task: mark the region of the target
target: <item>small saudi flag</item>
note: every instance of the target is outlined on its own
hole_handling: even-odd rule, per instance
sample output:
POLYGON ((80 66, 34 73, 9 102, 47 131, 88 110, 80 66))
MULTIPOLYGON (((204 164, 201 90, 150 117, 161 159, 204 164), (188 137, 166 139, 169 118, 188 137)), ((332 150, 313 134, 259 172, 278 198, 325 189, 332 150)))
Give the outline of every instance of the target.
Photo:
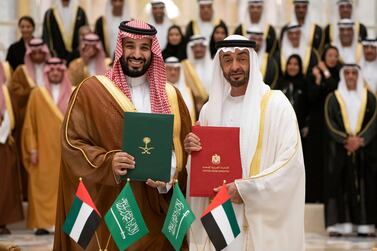
POLYGON ((148 233, 148 229, 144 221, 141 213, 133 193, 129 182, 128 181, 122 190, 107 213, 104 218, 107 226, 116 244, 120 250, 124 250, 133 244, 148 233))
POLYGON ((237 221, 231 201, 225 185, 223 185, 221 189, 207 208, 201 217, 201 221, 208 235, 216 250, 221 250, 228 246, 240 233, 240 229, 237 221))
POLYGON ((90 241, 94 233, 100 222, 101 217, 99 212, 95 206, 85 186, 80 178, 79 184, 76 193, 73 203, 67 216, 63 226, 63 231, 68 235, 85 250, 90 241))
POLYGON ((194 215, 190 209, 180 189, 178 184, 176 183, 174 187, 173 195, 171 200, 165 221, 163 226, 162 231, 166 237, 170 242, 176 251, 180 249, 184 238, 187 231, 195 219, 194 215))

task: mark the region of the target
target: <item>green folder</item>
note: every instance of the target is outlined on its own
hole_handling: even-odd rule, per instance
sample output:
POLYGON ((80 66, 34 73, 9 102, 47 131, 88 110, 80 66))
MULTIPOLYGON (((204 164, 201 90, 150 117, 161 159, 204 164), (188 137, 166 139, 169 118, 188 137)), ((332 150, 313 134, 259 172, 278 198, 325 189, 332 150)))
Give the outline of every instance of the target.
POLYGON ((122 150, 135 157, 135 169, 129 169, 126 176, 132 180, 136 180, 145 181, 149 178, 155 181, 160 181, 169 182, 171 173, 172 143, 173 145, 173 129, 174 115, 170 114, 161 114, 130 112, 125 112, 124 121, 122 142, 123 142, 122 150))

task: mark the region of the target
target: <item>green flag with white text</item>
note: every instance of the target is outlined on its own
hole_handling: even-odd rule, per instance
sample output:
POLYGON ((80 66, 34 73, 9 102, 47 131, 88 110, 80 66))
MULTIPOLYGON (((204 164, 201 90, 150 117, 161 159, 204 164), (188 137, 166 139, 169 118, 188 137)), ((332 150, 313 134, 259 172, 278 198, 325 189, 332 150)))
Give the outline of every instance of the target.
POLYGON ((195 215, 193 214, 186 201, 178 185, 179 184, 175 184, 172 198, 169 207, 165 221, 163 226, 162 231, 166 237, 170 242, 176 251, 180 249, 184 238, 188 230, 195 219, 195 215))
POLYGON ((107 213, 104 218, 107 226, 111 234, 113 239, 120 250, 122 251, 126 249, 148 233, 148 229, 144 221, 137 203, 133 193, 129 182, 128 181, 122 190, 107 213))

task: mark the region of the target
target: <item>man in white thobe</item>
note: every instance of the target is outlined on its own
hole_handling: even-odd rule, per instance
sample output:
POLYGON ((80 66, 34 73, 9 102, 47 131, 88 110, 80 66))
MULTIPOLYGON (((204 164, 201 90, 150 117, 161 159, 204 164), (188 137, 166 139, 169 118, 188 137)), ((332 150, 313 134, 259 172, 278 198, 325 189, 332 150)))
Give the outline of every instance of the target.
POLYGON ((303 29, 303 27, 296 23, 290 23, 285 29, 282 39, 280 50, 280 59, 279 57, 280 68, 283 74, 285 73, 286 69, 286 65, 288 60, 290 56, 295 54, 299 55, 302 61, 302 72, 305 76, 312 71, 311 69, 318 64, 319 60, 319 56, 317 51, 305 42, 305 35, 303 29))
POLYGON ((212 61, 210 53, 208 49, 208 42, 204 36, 198 35, 191 36, 186 48, 187 56, 188 61, 192 64, 200 79, 202 85, 205 89, 207 93, 208 92, 211 80, 212 72, 212 61))
MULTIPOLYGON (((256 44, 239 35, 231 35, 223 41, 217 43, 218 51, 214 59, 214 69, 209 101, 202 109, 199 120, 201 126, 225 126, 240 127, 240 148, 243 178, 227 184, 228 192, 231 198, 241 232, 239 236, 223 250, 265 250, 274 251, 280 250, 301 251, 305 250, 304 226, 305 184, 305 175, 301 141, 294 110, 283 93, 279 91, 272 91, 263 81, 262 75, 259 69, 258 58, 253 48, 256 44)), ((188 201, 197 218, 191 227, 189 239, 190 250, 215 250, 200 222, 200 216, 208 205, 210 199, 202 197, 188 197, 188 201)), ((200 139, 194 133, 189 133, 186 137, 184 143, 186 152, 201 151, 200 139)), ((191 184, 189 175, 187 184, 191 184)))
POLYGON ((192 90, 191 89, 185 78, 184 71, 182 64, 180 63, 178 58, 174 57, 170 57, 165 60, 167 79, 167 81, 176 87, 180 92, 184 100, 190 114, 191 119, 194 124, 196 121, 196 105, 192 90))
POLYGON ((362 52, 362 47, 358 40, 357 34, 355 32, 355 24, 353 20, 347 19, 343 19, 338 22, 338 36, 334 38, 333 45, 337 47, 339 51, 340 60, 344 63, 357 63, 360 61, 362 52))
POLYGON ((103 16, 101 16, 96 20, 95 27, 95 32, 100 38, 102 42, 103 47, 108 57, 113 58, 114 56, 116 46, 118 31, 119 30, 117 24, 123 21, 132 19, 130 12, 130 1, 122 0, 107 0, 105 8, 105 12, 103 16))
POLYGON ((157 32, 157 36, 161 49, 165 48, 167 44, 167 40, 168 32, 169 27, 173 25, 173 23, 169 18, 166 13, 166 8, 165 3, 161 0, 151 0, 151 13, 149 18, 148 19, 148 23, 152 25, 156 28, 157 32))
POLYGON ((377 74, 375 74, 377 67, 377 39, 376 39, 367 38, 362 41, 363 49, 363 55, 362 55, 360 63, 362 76, 367 85, 369 90, 376 95, 377 93, 377 74))
POLYGON ((220 24, 226 26, 223 20, 216 18, 214 13, 213 6, 213 0, 197 0, 199 10, 198 17, 190 21, 186 28, 185 36, 188 41, 192 35, 200 35, 209 41, 211 40, 211 36, 214 30, 214 28, 220 24))

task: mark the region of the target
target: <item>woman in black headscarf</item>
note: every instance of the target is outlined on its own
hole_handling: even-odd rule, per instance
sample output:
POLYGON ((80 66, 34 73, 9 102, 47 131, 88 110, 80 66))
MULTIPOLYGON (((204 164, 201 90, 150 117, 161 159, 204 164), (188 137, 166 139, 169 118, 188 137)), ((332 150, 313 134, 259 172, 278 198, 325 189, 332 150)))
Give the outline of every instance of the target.
POLYGON ((302 60, 299 55, 295 54, 289 57, 286 64, 285 71, 279 82, 279 88, 287 97, 295 110, 302 138, 306 137, 306 124, 308 111, 307 96, 307 83, 304 76, 302 72, 302 60))
MULTIPOLYGON (((338 50, 335 46, 329 45, 324 50, 321 58, 321 62, 317 63, 319 64, 313 68, 312 74, 310 82, 316 85, 311 87, 311 91, 312 91, 314 95, 312 95, 311 100, 315 102, 317 100, 322 100, 324 105, 324 101, 327 95, 333 91, 336 90, 340 79, 339 74, 341 66, 342 66, 339 59, 339 54, 338 50)), ((323 111, 323 109, 320 110, 323 111)))
POLYGON ((341 66, 339 59, 339 53, 337 48, 329 44, 324 50, 320 62, 313 68, 312 73, 308 77, 308 97, 310 106, 308 126, 309 124, 309 130, 304 153, 307 179, 306 180, 306 202, 323 202, 324 190, 324 160, 325 132, 325 125, 324 108, 325 100, 328 94, 336 90, 339 82, 339 73, 341 66))
POLYGON ((168 42, 165 48, 162 52, 162 57, 163 55, 164 60, 169 57, 175 57, 179 59, 179 61, 181 61, 187 58, 186 51, 186 42, 183 35, 182 31, 180 27, 176 25, 172 25, 168 30, 168 42))
POLYGON ((214 58, 215 55, 217 50, 216 49, 215 44, 216 42, 224 40, 228 35, 228 30, 226 25, 222 22, 219 23, 219 24, 215 26, 212 33, 210 42, 210 46, 211 58, 214 58))
POLYGON ((17 67, 18 66, 24 63, 24 56, 26 52, 26 45, 33 37, 33 33, 35 29, 35 24, 33 18, 29 16, 23 16, 19 19, 18 23, 18 27, 20 31, 21 35, 21 39, 16 42, 12 44, 11 45, 8 50, 6 58, 6 61, 8 61, 14 71, 17 67))

